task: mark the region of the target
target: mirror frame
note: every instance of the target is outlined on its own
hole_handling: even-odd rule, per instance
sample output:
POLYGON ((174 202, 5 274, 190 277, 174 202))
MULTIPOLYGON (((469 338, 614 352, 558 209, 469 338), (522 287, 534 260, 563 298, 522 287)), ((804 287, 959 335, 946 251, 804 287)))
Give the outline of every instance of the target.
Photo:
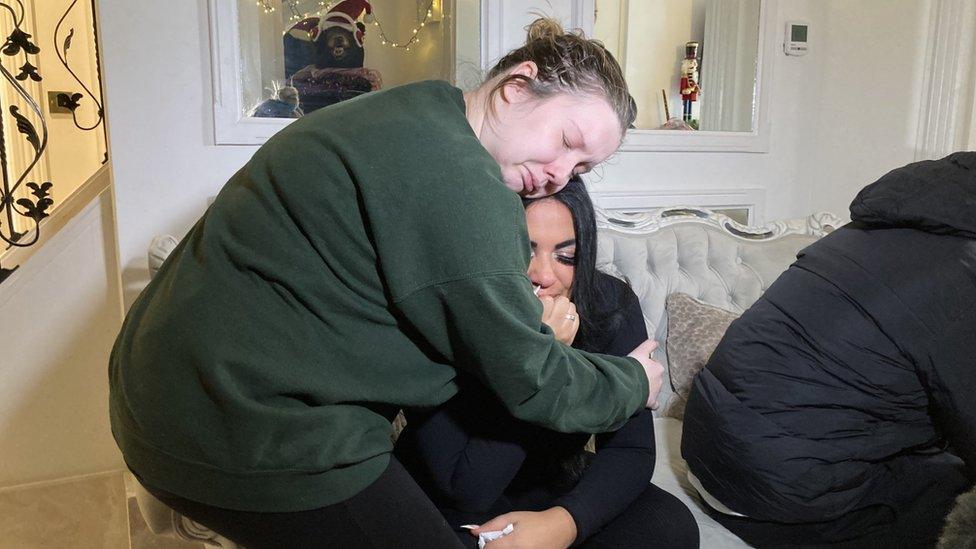
MULTIPOLYGON (((240 70, 242 64, 238 26, 238 5, 234 0, 208 0, 210 12, 214 139, 216 145, 260 145, 295 119, 282 119, 247 117, 243 115, 244 106, 240 70)), ((629 152, 676 151, 768 153, 770 127, 769 110, 773 62, 776 56, 777 18, 777 0, 760 0, 760 26, 757 66, 757 91, 758 105, 753 114, 753 132, 640 130, 628 130, 621 151, 629 152)), ((481 53, 482 69, 486 71, 505 51, 504 10, 512 0, 481 0, 481 53)), ((571 0, 561 12, 552 14, 564 20, 568 28, 582 28, 588 35, 592 33, 594 0, 571 0)), ((519 28, 519 38, 525 40, 519 28)))
POLYGON ((287 119, 244 117, 243 90, 240 75, 240 68, 242 64, 238 26, 238 3, 233 0, 209 0, 211 31, 211 51, 214 117, 214 136, 216 145, 260 145, 295 119, 287 119))

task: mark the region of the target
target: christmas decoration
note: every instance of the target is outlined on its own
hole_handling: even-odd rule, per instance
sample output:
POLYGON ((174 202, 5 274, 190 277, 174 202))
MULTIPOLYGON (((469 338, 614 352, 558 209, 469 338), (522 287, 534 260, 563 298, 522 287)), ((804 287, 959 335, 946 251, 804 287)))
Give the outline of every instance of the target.
POLYGON ((257 117, 284 118, 299 118, 305 114, 300 107, 300 100, 298 90, 292 86, 279 86, 276 82, 272 97, 266 100, 256 107, 250 116, 257 117))
MULTIPOLYGON (((399 49, 409 52, 412 45, 420 42, 420 33, 426 27, 427 23, 439 21, 442 16, 438 14, 438 18, 434 18, 434 8, 435 0, 430 0, 422 20, 418 22, 417 26, 411 29, 411 33, 408 39, 404 41, 390 38, 385 32, 381 22, 371 11, 363 17, 365 23, 371 24, 377 28, 381 45, 395 49, 399 49)), ((302 12, 299 8, 300 0, 286 0, 288 9, 292 12, 290 19, 297 23, 311 19, 317 21, 323 11, 329 11, 333 9, 333 4, 319 0, 317 4, 320 8, 312 12, 302 12)), ((259 0, 258 5, 263 7, 266 14, 274 12, 274 7, 268 5, 269 0, 259 0)), ((438 8, 440 14, 442 8, 438 8)))
POLYGON ((284 34, 286 76, 297 90, 300 101, 306 113, 383 87, 379 72, 363 67, 365 54, 364 41, 367 26, 358 19, 364 15, 368 18, 372 15, 372 7, 368 0, 342 0, 323 15, 301 19, 284 34))
POLYGON ((698 94, 702 92, 698 82, 698 59, 697 61, 699 43, 695 41, 686 42, 686 55, 681 64, 680 94, 681 94, 683 106, 683 120, 694 127, 697 125, 693 120, 692 110, 694 102, 698 101, 698 94))

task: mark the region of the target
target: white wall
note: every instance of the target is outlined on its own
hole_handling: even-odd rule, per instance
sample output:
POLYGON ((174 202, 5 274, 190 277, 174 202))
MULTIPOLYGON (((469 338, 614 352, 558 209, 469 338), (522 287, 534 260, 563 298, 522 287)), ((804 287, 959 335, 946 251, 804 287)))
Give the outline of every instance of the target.
POLYGON ((227 179, 247 161, 257 148, 249 146, 214 146, 208 15, 206 2, 169 2, 163 10, 157 2, 124 0, 99 0, 103 49, 102 56, 117 202, 119 241, 126 304, 129 305, 148 280, 145 253, 151 238, 160 233, 184 234, 205 210, 208 197, 215 195, 227 179))
POLYGON ((807 116, 808 137, 801 142, 810 144, 808 153, 799 155, 800 183, 810 191, 810 208, 848 213, 846 208, 859 189, 894 168, 913 161, 921 101, 930 2, 914 0, 879 0, 851 2, 844 0, 829 0, 817 19, 818 26, 812 29, 813 50, 811 55, 819 59, 815 81, 817 101, 807 116))
POLYGON ((109 428, 107 363, 109 353, 121 322, 121 306, 110 195, 105 191, 40 248, 0 285, 0 316, 4 327, 0 335, 0 487, 118 469, 123 465, 109 428))
MULTIPOLYGON (((620 153, 595 174, 593 189, 600 191, 640 191, 761 189, 765 194, 765 219, 804 215, 814 209, 828 209, 842 215, 856 191, 889 169, 910 162, 923 54, 929 0, 780 0, 776 42, 781 43, 785 19, 805 19, 811 23, 811 52, 805 57, 789 58, 780 53, 773 57, 772 134, 769 153, 620 153)), ((206 201, 254 153, 254 146, 213 146, 208 16, 205 2, 173 2, 161 11, 153 1, 101 0, 103 58, 117 192, 120 245, 127 305, 146 281, 145 249, 152 236, 159 233, 183 234, 205 209, 206 201), (146 63, 148 52, 158 52, 146 63)), ((551 2, 559 10, 569 2, 551 2)))

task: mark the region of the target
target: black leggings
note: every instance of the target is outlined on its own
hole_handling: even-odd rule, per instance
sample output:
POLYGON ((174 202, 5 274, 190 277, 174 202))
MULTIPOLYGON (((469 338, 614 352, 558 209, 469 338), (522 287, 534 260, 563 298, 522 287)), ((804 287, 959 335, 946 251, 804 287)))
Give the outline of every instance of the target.
POLYGON ((398 461, 392 455, 390 464, 377 480, 358 494, 344 501, 318 509, 285 513, 247 512, 224 509, 188 500, 151 486, 145 486, 148 491, 174 510, 248 549, 293 548, 425 548, 462 548, 459 540, 443 517, 398 461))
MULTIPOLYGON (((697 549, 699 545, 699 529, 692 513, 678 498, 650 483, 645 490, 623 512, 594 534, 577 546, 589 549, 663 548, 674 549, 697 549)), ((464 545, 469 548, 477 548, 477 539, 466 530, 459 528, 461 524, 481 524, 501 514, 513 511, 539 511, 551 507, 551 495, 541 490, 512 501, 504 497, 487 513, 465 513, 443 507, 442 511, 464 545)))
POLYGON ((800 524, 789 524, 761 521, 725 515, 709 509, 710 514, 721 524, 751 545, 763 549, 876 549, 931 549, 936 546, 943 526, 945 517, 950 511, 957 496, 971 486, 962 470, 953 466, 923 465, 913 474, 929 476, 923 491, 897 506, 876 505, 852 511, 837 519, 824 522, 800 524))
POLYGON ((699 545, 699 530, 693 515, 687 507, 673 495, 651 483, 640 496, 624 511, 583 543, 582 547, 589 549, 639 548, 697 549, 699 545))

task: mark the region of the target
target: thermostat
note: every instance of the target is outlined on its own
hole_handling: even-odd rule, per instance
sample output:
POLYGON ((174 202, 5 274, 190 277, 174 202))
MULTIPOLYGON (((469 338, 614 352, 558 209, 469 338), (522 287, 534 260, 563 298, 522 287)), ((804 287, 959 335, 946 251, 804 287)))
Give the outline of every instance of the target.
POLYGON ((808 36, 809 24, 802 21, 787 21, 784 45, 784 50, 786 55, 797 56, 805 55, 808 51, 808 36))

